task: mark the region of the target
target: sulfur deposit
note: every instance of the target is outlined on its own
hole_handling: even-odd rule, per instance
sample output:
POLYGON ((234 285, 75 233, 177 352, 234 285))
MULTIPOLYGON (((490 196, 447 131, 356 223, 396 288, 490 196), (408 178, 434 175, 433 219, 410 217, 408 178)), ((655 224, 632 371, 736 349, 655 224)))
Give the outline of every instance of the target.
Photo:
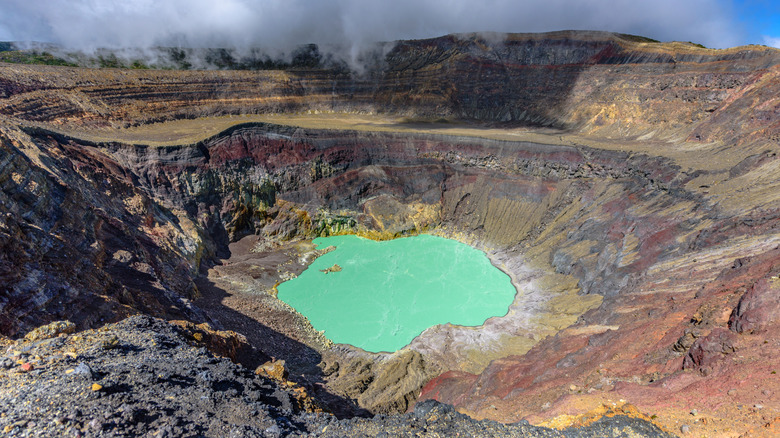
POLYGON ((780 426, 778 316, 780 312, 780 160, 780 51, 758 46, 716 50, 596 31, 508 35, 503 42, 465 34, 397 43, 380 64, 359 75, 321 65, 274 71, 154 71, 0 64, 0 332, 4 337, 2 406, 16 406, 0 422, 6 433, 22 436, 48 429, 98 435, 116 432, 224 435, 233 424, 246 436, 293 434, 518 434, 541 424, 582 429, 541 430, 538 436, 604 436, 588 426, 616 430, 629 422, 639 434, 691 433, 703 436, 774 436, 780 426), (486 252, 494 265, 509 274, 518 293, 508 312, 477 327, 441 325, 430 328, 399 352, 374 354, 330 341, 276 296, 276 285, 300 274, 323 250, 310 245, 313 237, 353 233, 381 240, 421 232, 453 238, 486 252), (194 387, 210 401, 198 409, 221 413, 210 420, 181 413, 198 400, 150 404, 159 361, 175 361, 158 381, 171 388, 194 387), (56 380, 62 398, 79 393, 79 411, 50 410, 38 417, 24 404, 35 400, 24 388, 44 379, 56 380), (121 377, 133 354, 147 362, 138 379, 121 377), (251 370, 282 362, 285 370, 277 380, 251 370), (55 321, 70 321, 50 328, 43 341, 28 332, 55 321), (140 417, 151 419, 147 430, 124 429, 140 417), (229 357, 240 365, 214 359, 209 351, 229 357), (114 418, 98 414, 123 405, 114 418), (186 320, 177 330, 162 320, 186 320), (76 380, 75 371, 93 378, 76 380))

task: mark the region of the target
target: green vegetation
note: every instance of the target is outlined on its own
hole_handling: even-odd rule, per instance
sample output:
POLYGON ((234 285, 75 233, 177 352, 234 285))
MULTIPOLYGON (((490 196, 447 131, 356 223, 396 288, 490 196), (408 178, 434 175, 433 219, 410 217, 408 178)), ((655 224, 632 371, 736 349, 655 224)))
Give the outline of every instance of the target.
POLYGON ((118 58, 115 54, 111 53, 107 55, 98 55, 96 62, 100 68, 110 68, 133 69, 148 69, 151 67, 140 60, 129 61, 118 58))
POLYGON ((411 117, 404 117, 399 120, 399 123, 406 124, 446 124, 453 123, 453 121, 449 119, 443 117, 433 118, 411 117))
POLYGON ((120 52, 109 49, 100 49, 93 54, 75 52, 66 54, 64 58, 53 55, 51 51, 37 50, 18 50, 13 42, 0 42, 0 62, 88 67, 89 68, 102 68, 188 70, 200 68, 227 70, 282 70, 324 68, 347 71, 347 67, 338 61, 323 56, 316 45, 312 44, 300 46, 287 56, 273 58, 258 50, 254 50, 247 54, 240 54, 230 49, 220 48, 194 49, 190 48, 160 47, 148 49, 152 52, 147 54, 139 52, 131 55, 127 52, 120 52), (153 57, 154 63, 149 62, 153 57))
POLYGON ((55 56, 48 52, 11 50, 2 50, 0 53, 0 62, 24 64, 40 64, 47 65, 68 66, 75 67, 77 65, 66 60, 55 56))
POLYGON ((627 41, 638 43, 659 43, 661 41, 650 38, 642 36, 636 35, 617 33, 619 34, 615 34, 615 35, 627 41))
POLYGON ((139 60, 135 60, 137 61, 133 61, 130 66, 131 69, 149 69, 150 67, 139 60))
POLYGON ((111 54, 107 56, 98 56, 97 62, 101 68, 123 68, 124 66, 114 54, 111 54))
POLYGON ((188 56, 187 52, 183 49, 177 48, 171 48, 167 50, 171 59, 178 67, 178 69, 184 70, 188 70, 192 68, 192 64, 187 61, 188 56))
POLYGON ((636 35, 626 34, 616 34, 619 36, 624 39, 628 41, 640 43, 658 43, 661 41, 650 38, 636 35))

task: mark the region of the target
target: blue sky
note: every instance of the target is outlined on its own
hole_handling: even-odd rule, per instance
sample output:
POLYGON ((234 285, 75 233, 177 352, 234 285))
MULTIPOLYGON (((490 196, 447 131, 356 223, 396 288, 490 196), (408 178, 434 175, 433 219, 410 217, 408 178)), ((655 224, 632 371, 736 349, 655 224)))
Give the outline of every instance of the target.
POLYGON ((776 0, 736 0, 733 5, 735 18, 737 22, 744 27, 745 37, 745 43, 765 44, 780 47, 780 1, 776 0))
POLYGON ((392 0, 37 0, 1 0, 0 5, 0 40, 52 42, 79 49, 135 47, 140 48, 162 45, 278 48, 282 50, 303 43, 333 43, 356 51, 367 42, 432 37, 450 33, 491 31, 502 32, 537 32, 569 29, 604 30, 641 35, 664 41, 692 41, 715 49, 748 44, 765 44, 780 47, 780 0, 392 0))

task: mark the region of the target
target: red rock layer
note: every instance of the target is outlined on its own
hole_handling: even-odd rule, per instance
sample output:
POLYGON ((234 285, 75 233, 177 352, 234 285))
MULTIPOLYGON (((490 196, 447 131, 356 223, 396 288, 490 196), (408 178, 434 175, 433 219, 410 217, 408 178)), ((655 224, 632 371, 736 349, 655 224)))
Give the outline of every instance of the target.
POLYGON ((652 43, 633 37, 605 33, 559 32, 539 35, 509 35, 503 40, 464 35, 398 43, 387 56, 383 68, 358 75, 329 70, 261 71, 192 71, 94 70, 36 66, 0 65, 2 114, 29 120, 88 126, 125 126, 173 119, 228 114, 297 112, 310 110, 385 113, 434 118, 452 118, 558 127, 614 138, 641 137, 703 141, 730 139, 735 133, 777 136, 772 114, 776 107, 778 51, 756 46, 718 51, 699 48, 693 45, 652 43), (753 105, 757 98, 763 102, 760 108, 753 105))
MULTIPOLYGON (((558 286, 541 280, 557 279, 569 291, 604 296, 601 306, 580 316, 573 325, 541 341, 526 354, 495 359, 479 374, 452 370, 427 384, 421 397, 442 400, 476 416, 512 421, 587 411, 608 400, 625 399, 674 429, 683 424, 710 434, 771 433, 777 426, 778 398, 777 279, 780 274, 780 185, 777 51, 761 47, 714 51, 683 45, 650 44, 615 35, 560 33, 512 36, 500 45, 472 35, 401 43, 388 56, 386 69, 361 78, 319 70, 288 72, 160 72, 0 66, 4 123, 0 142, 0 297, 2 334, 15 336, 48 320, 69 319, 84 327, 136 312, 200 321, 206 319, 187 299, 197 295, 192 281, 202 262, 216 259, 231 241, 249 233, 290 236, 359 228, 398 232, 429 225, 461 231, 484 246, 496 249, 511 275, 548 274, 525 293, 534 314, 568 314, 566 303, 543 294, 558 286), (553 145, 429 134, 371 133, 302 129, 259 124, 239 126, 193 145, 158 147, 82 141, 42 129, 19 128, 20 119, 81 128, 233 113, 310 110, 385 111, 394 114, 513 122, 570 129, 553 145), (379 220, 373 213, 400 206, 431 211, 425 222, 379 220)), ((497 325, 496 340, 524 336, 515 325, 497 325)))

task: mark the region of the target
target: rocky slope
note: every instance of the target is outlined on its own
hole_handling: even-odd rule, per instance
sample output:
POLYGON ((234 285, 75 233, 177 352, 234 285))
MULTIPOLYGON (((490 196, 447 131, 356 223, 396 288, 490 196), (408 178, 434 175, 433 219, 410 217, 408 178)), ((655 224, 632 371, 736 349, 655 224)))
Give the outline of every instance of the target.
POLYGON ((383 63, 360 75, 314 68, 270 72, 93 70, 62 67, 0 65, 0 221, 0 331, 15 338, 45 322, 68 319, 81 329, 96 328, 137 313, 212 325, 244 334, 249 344, 232 357, 252 368, 272 358, 285 359, 290 377, 339 417, 407 411, 418 398, 440 400, 471 416, 507 422, 557 420, 626 399, 669 430, 721 436, 774 434, 780 417, 773 363, 778 363, 778 196, 778 52, 761 46, 713 51, 686 44, 661 44, 623 35, 565 32, 492 38, 480 34, 398 43, 383 63), (473 328, 446 325, 430 328, 399 353, 370 354, 349 346, 332 346, 299 315, 274 298, 274 284, 300 272, 316 254, 306 238, 349 231, 385 239, 422 230, 456 238, 487 251, 494 263, 510 275, 519 292, 507 315, 473 328), (335 111, 329 119, 272 116, 180 142, 155 137, 179 124, 147 124, 185 118, 204 133, 219 120, 211 115, 335 111), (349 125, 355 113, 383 113, 371 127, 349 125))
POLYGON ((92 127, 123 126, 173 119, 230 114, 312 111, 391 112, 409 116, 519 122, 542 126, 565 127, 622 139, 643 136, 675 140, 721 138, 734 126, 745 134, 770 125, 771 106, 758 108, 759 118, 743 113, 746 107, 754 108, 748 94, 769 101, 775 96, 777 51, 758 46, 712 51, 683 43, 657 44, 636 37, 594 32, 557 32, 542 34, 486 35, 456 35, 428 40, 398 42, 380 65, 370 65, 362 76, 341 71, 299 68, 286 71, 215 71, 97 70, 4 64, 2 72, 2 114, 32 120, 92 127), (698 125, 718 125, 717 134, 710 129, 693 130, 698 125))
MULTIPOLYGON (((38 328, 20 340, 9 345, 0 363, 0 395, 4 408, 0 423, 4 436, 165 436, 188 437, 221 436, 262 437, 295 436, 434 436, 465 434, 476 436, 573 437, 670 436, 648 422, 631 418, 618 411, 607 421, 603 418, 584 427, 560 431, 522 423, 507 425, 490 421, 477 421, 453 411, 451 407, 432 402, 418 406, 411 415, 337 421, 332 415, 324 414, 309 398, 305 389, 283 379, 275 380, 262 373, 254 373, 223 358, 213 356, 203 346, 209 329, 202 327, 187 330, 146 316, 133 316, 119 323, 76 334, 72 323, 58 322, 38 328)), ((228 339, 237 335, 218 333, 228 339)))

